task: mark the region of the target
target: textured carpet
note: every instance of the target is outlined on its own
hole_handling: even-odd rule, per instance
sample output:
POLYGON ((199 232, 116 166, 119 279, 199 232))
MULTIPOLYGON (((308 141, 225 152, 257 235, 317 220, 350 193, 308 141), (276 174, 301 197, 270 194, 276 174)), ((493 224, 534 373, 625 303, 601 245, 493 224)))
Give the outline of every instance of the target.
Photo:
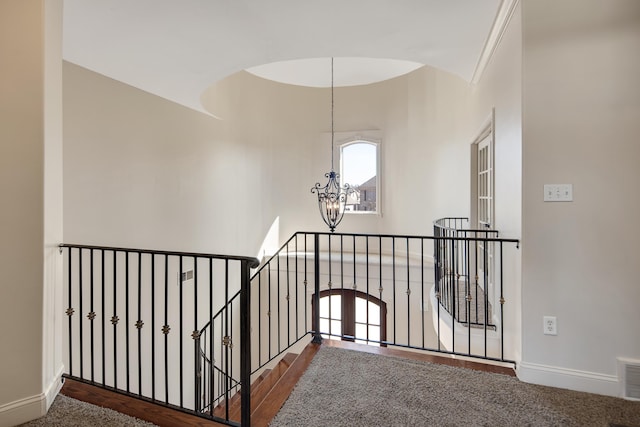
POLYGON ((21 425, 22 427, 96 427, 100 426, 127 427, 144 427, 153 426, 155 425, 120 413, 109 409, 93 405, 59 394, 55 399, 47 415, 41 418, 21 425))
POLYGON ((375 355, 326 346, 322 346, 282 409, 270 425, 274 427, 303 426, 523 426, 607 426, 616 425, 640 427, 640 403, 616 398, 523 383, 513 377, 391 357, 375 355))

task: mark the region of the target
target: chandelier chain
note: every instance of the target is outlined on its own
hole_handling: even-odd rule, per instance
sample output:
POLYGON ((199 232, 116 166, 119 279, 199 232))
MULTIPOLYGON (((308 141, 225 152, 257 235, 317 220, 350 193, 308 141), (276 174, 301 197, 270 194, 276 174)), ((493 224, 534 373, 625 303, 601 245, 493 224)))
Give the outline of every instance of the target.
POLYGON ((335 58, 331 57, 331 170, 334 171, 334 59, 335 58))

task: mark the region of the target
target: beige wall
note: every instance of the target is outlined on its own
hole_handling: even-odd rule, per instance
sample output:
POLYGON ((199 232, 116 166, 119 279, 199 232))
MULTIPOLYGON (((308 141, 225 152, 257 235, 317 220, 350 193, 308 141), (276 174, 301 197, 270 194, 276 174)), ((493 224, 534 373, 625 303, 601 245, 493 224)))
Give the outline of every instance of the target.
POLYGON ((56 375, 60 370, 60 351, 43 357, 43 347, 53 350, 58 334, 43 325, 60 317, 53 312, 59 308, 51 305, 55 292, 55 261, 49 262, 52 251, 43 249, 45 241, 54 242, 61 236, 60 208, 61 174, 60 72, 61 20, 61 2, 28 1, 16 0, 0 2, 0 55, 3 59, 0 83, 0 196, 3 202, 0 212, 0 270, 2 274, 0 280, 0 335, 0 426, 14 425, 42 415, 50 398, 56 393, 59 380, 56 375))
MULTIPOLYGON (((280 240, 299 230, 326 230, 317 212, 315 196, 309 191, 315 182, 322 181, 330 166, 330 143, 326 136, 330 128, 329 90, 289 86, 263 80, 247 73, 239 73, 220 83, 211 94, 229 93, 223 121, 207 117, 70 64, 65 64, 65 240, 89 243, 255 254, 274 220, 280 217, 280 240)), ((336 131, 378 130, 382 138, 382 216, 346 216, 339 230, 431 234, 432 222, 438 215, 462 215, 468 211, 468 149, 477 125, 467 120, 464 104, 469 86, 462 80, 426 66, 412 75, 369 86, 336 89, 336 131), (437 173, 448 169, 433 162, 435 158, 462 166, 442 179, 437 173), (447 196, 447 204, 437 200, 442 194, 447 196)))
POLYGON ((260 244, 261 205, 250 195, 254 187, 260 185, 262 170, 258 151, 230 136, 233 131, 230 124, 193 111, 66 63, 64 67, 64 121, 65 179, 64 208, 65 240, 70 242, 179 250, 249 254, 260 244))
MULTIPOLYGON (((330 90, 290 86, 264 80, 247 73, 238 73, 216 84, 203 97, 203 104, 223 120, 207 117, 70 64, 65 64, 65 241, 255 255, 274 220, 279 217, 281 242, 297 231, 327 230, 318 213, 315 195, 309 191, 315 182, 323 182, 330 165, 330 90), (173 182, 184 180, 188 175, 191 188, 178 187, 173 182), (215 181, 211 175, 233 189, 233 194, 215 181), (191 208, 178 210, 177 200, 191 208), (197 159, 184 169, 185 159, 197 159), (222 208, 211 200, 225 200, 222 208)), ((335 89, 335 132, 372 131, 381 136, 382 215, 346 215, 338 230, 344 232, 394 233, 432 235, 432 220, 442 216, 469 216, 470 183, 469 166, 470 146, 492 110, 496 108, 498 168, 501 182, 497 189, 498 217, 505 236, 519 238, 520 174, 520 28, 517 24, 505 37, 502 45, 486 72, 486 83, 473 87, 457 77, 426 66, 406 76, 377 84, 335 89), (516 73, 506 72, 514 66, 516 73)), ((519 318, 518 259, 511 263, 509 317, 519 318)), ((509 355, 520 355, 516 332, 511 330, 509 355)), ((516 319, 509 324, 517 329, 516 319)))
POLYGON ((640 145, 637 138, 640 133, 640 55, 640 2, 633 0, 602 1, 598 0, 533 0, 523 2, 523 250, 523 372, 528 380, 582 388, 589 383, 592 391, 616 393, 616 356, 640 358, 640 335, 635 328, 640 322, 638 274, 635 270, 638 258, 640 193, 637 188, 640 181, 640 145), (543 185, 551 183, 573 183, 574 202, 569 203, 543 203, 543 185), (542 318, 546 315, 557 316, 558 336, 542 335, 542 318))

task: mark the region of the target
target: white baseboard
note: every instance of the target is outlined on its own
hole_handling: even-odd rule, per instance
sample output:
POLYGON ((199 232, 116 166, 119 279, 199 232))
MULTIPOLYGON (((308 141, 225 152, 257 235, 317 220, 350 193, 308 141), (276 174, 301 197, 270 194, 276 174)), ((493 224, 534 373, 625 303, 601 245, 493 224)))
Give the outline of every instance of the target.
POLYGON ((44 392, 39 394, 14 401, 0 406, 0 427, 12 427, 44 416, 47 412, 61 388, 62 384, 61 378, 63 371, 63 366, 61 366, 53 379, 47 386, 44 392))
POLYGON ((63 384, 62 380, 62 376, 64 372, 64 365, 60 365, 53 379, 47 386, 44 391, 45 401, 45 413, 48 411, 55 398, 58 394, 61 389, 63 384))
POLYGON ((525 362, 520 362, 516 370, 517 377, 524 382, 555 387, 598 394, 617 397, 619 396, 619 390, 618 377, 615 375, 608 375, 590 372, 557 367, 525 362))

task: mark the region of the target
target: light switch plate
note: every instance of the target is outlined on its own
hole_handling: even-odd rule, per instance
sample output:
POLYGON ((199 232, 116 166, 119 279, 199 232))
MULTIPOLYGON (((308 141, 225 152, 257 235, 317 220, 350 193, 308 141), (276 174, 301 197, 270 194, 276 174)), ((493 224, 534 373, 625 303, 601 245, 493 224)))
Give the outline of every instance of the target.
POLYGON ((573 188, 572 184, 544 184, 544 202, 569 202, 573 201, 573 188))

